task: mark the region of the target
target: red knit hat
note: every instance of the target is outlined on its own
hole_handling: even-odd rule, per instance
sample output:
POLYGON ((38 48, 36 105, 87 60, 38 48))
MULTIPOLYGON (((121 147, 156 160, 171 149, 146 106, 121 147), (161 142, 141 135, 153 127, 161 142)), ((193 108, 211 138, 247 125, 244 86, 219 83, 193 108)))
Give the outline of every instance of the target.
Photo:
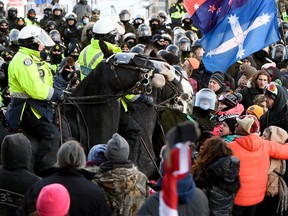
POLYGON ((51 184, 46 186, 42 188, 39 194, 36 205, 37 211, 38 212, 39 216, 64 216, 68 214, 70 206, 70 196, 68 191, 63 185, 55 183, 56 184, 51 184))

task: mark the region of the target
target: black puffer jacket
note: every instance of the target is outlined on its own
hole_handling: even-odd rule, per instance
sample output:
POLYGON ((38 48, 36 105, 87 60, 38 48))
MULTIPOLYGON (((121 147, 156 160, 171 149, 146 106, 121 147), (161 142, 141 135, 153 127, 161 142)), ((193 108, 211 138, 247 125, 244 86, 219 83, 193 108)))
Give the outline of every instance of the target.
POLYGON ((210 216, 219 216, 217 215, 226 216, 231 216, 233 207, 234 199, 236 193, 240 187, 240 183, 238 173, 239 173, 240 161, 239 159, 233 156, 226 156, 228 157, 223 157, 218 160, 211 165, 209 167, 206 172, 203 173, 203 176, 199 176, 195 178, 196 186, 202 189, 206 193, 209 203, 210 212, 210 216))

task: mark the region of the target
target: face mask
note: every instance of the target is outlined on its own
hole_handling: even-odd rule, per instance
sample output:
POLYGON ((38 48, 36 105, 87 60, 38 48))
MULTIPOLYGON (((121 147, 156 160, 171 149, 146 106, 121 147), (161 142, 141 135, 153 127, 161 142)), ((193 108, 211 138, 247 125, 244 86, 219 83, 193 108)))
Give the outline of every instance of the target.
POLYGON ((85 25, 89 22, 89 18, 84 18, 83 20, 83 24, 85 24, 85 25))

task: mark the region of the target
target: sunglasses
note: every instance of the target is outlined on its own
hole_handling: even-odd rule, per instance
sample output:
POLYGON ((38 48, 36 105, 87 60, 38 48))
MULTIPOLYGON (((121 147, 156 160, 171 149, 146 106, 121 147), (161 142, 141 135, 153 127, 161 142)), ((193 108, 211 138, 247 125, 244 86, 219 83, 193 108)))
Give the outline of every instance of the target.
POLYGON ((70 70, 75 70, 75 66, 65 66, 65 69, 70 70))

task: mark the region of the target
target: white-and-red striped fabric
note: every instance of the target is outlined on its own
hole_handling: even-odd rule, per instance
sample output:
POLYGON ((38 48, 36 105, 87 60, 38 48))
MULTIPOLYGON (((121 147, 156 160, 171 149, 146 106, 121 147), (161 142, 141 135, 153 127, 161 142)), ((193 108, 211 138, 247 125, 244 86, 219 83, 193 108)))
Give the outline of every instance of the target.
POLYGON ((183 143, 178 143, 174 145, 170 152, 170 155, 167 155, 167 151, 166 153, 164 163, 164 175, 162 179, 162 191, 160 192, 159 215, 162 216, 177 216, 178 214, 177 208, 178 204, 177 183, 178 180, 184 178, 187 173, 189 172, 191 163, 191 151, 187 144, 183 143), (170 157, 171 166, 169 167, 167 160, 167 156, 170 157))

